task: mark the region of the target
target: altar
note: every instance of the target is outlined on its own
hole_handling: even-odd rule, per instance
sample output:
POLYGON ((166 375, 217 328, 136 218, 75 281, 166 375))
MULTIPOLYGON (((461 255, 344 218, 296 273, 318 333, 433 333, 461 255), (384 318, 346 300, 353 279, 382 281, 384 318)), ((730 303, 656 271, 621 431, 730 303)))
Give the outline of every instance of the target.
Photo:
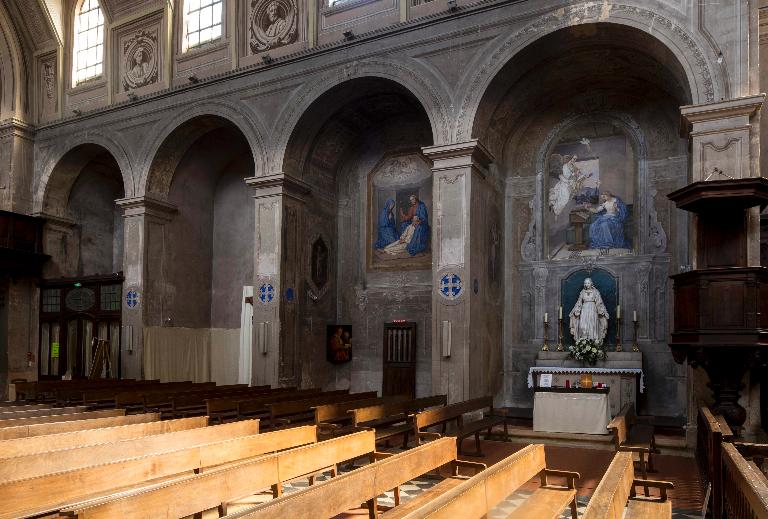
POLYGON ((552 388, 537 388, 534 397, 533 430, 539 432, 571 433, 604 435, 609 433, 607 426, 611 418, 608 401, 610 388, 572 388, 554 387, 552 388))
POLYGON ((637 409, 637 395, 644 392, 644 374, 642 368, 642 352, 607 352, 606 360, 597 362, 595 366, 586 366, 582 363, 569 358, 567 352, 540 351, 537 356, 534 366, 529 369, 528 378, 528 388, 538 388, 540 375, 546 373, 552 374, 552 387, 566 387, 566 379, 572 383, 579 380, 581 374, 588 373, 592 375, 593 385, 600 383, 609 387, 608 402, 610 415, 615 416, 626 403, 633 403, 637 409))

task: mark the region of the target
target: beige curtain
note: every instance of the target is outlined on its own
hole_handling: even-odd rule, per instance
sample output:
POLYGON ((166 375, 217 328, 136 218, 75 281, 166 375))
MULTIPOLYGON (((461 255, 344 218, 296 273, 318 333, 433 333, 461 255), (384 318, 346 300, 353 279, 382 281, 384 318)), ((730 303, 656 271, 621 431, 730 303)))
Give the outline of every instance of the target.
POLYGON ((163 382, 190 380, 196 382, 205 382, 210 380, 211 368, 210 364, 211 334, 208 328, 195 329, 191 328, 169 327, 146 327, 144 331, 144 375, 146 379, 159 379, 163 382))

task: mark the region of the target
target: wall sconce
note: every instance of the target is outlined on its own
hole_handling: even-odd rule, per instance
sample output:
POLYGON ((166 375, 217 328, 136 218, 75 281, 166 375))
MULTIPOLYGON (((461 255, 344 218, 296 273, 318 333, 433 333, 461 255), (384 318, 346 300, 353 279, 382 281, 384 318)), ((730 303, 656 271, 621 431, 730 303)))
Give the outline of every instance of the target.
POLYGON ((79 109, 73 109, 72 112, 75 116, 78 116, 82 115, 82 111, 79 109))
POLYGON ((264 64, 269 64, 273 62, 273 58, 268 54, 264 54, 261 59, 264 64))
POLYGON ((127 96, 130 101, 135 101, 139 98, 138 97, 133 91, 127 93, 127 96))
POLYGON ((350 30, 343 32, 344 40, 346 41, 350 41, 354 39, 355 37, 354 33, 350 30))
POLYGON ((458 8, 456 0, 448 0, 447 3, 448 9, 450 12, 454 12, 458 10, 458 8))
POLYGON ((200 82, 200 78, 194 73, 192 73, 192 74, 188 76, 188 80, 192 83, 195 84, 200 82))

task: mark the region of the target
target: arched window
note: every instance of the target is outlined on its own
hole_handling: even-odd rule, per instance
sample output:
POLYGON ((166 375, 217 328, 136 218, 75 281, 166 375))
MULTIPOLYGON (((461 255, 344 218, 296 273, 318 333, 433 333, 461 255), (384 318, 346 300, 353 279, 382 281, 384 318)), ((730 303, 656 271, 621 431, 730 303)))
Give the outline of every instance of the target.
POLYGON ((74 22, 73 71, 73 85, 77 85, 87 80, 101 76, 103 69, 104 27, 104 18, 98 0, 83 0, 75 16, 74 22))
POLYGON ((183 52, 188 50, 217 39, 222 36, 223 17, 222 0, 185 0, 184 21, 184 29, 183 52))

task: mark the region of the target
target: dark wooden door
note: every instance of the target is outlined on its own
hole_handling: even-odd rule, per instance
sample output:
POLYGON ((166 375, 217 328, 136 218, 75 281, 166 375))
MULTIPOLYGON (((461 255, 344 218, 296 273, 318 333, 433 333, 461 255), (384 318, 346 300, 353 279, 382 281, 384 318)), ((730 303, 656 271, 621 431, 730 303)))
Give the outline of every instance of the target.
POLYGON ((384 325, 383 352, 383 373, 382 396, 388 396, 405 394, 415 398, 416 359, 417 343, 416 323, 390 323, 384 325))

